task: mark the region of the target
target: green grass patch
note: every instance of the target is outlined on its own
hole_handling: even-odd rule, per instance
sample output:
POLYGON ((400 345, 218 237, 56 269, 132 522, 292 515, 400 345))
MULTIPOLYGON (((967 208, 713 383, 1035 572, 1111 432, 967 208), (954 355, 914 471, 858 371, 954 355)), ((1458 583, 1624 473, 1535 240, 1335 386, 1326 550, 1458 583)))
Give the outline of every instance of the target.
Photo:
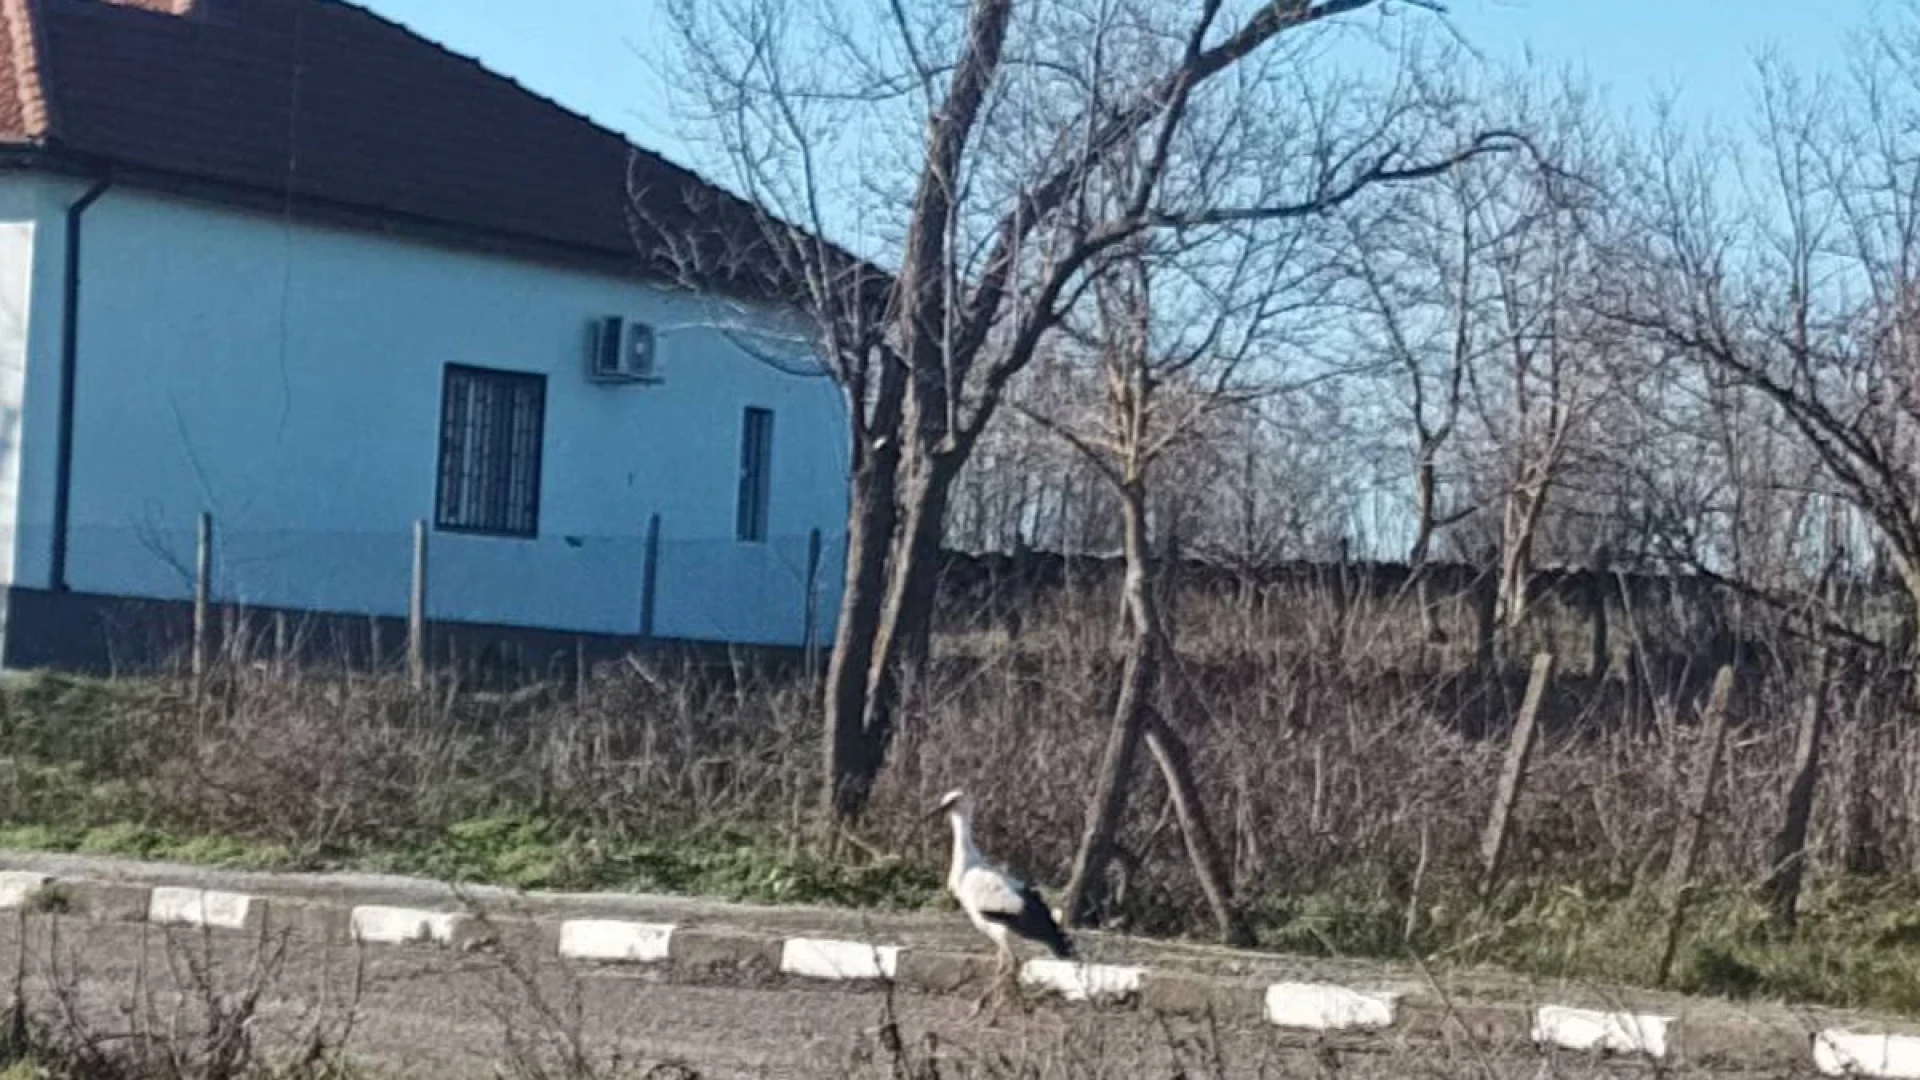
MULTIPOLYGON (((1441 967, 1490 967, 1536 975, 1645 986, 1654 981, 1663 939, 1664 911, 1657 899, 1647 894, 1565 887, 1505 899, 1488 910, 1471 903, 1439 902, 1424 908, 1416 941, 1409 947, 1404 938, 1405 908, 1364 894, 1327 892, 1276 899, 1258 907, 1256 921, 1263 946, 1287 951, 1332 956, 1406 959, 1412 952, 1441 967)), ((1691 905, 1670 982, 1672 990, 1737 999, 1803 1002, 1920 1014, 1920 892, 1911 886, 1866 886, 1852 882, 1808 891, 1797 927, 1789 933, 1774 926, 1764 905, 1754 896, 1728 893, 1702 895, 1691 905)))
POLYGON ((896 859, 854 864, 828 862, 804 852, 794 853, 741 834, 717 834, 660 845, 620 845, 568 833, 547 819, 507 815, 456 822, 432 843, 401 851, 369 852, 347 860, 356 865, 389 871, 537 889, 591 890, 619 889, 709 896, 752 903, 810 903, 857 907, 914 908, 925 906, 939 895, 939 878, 896 859))
POLYGON ((173 861, 240 869, 295 869, 301 864, 284 847, 218 836, 176 836, 140 824, 121 822, 86 828, 69 825, 21 824, 0 826, 0 850, 67 853, 126 857, 162 861, 173 861))

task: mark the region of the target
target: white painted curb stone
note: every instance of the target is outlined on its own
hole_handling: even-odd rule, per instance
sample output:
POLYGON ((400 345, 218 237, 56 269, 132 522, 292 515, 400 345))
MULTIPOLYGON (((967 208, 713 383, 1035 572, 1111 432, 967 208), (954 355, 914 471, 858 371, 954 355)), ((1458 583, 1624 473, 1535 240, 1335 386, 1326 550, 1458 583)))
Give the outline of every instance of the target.
POLYGON ((895 976, 900 950, 899 946, 880 946, 860 942, 798 938, 784 940, 779 966, 781 973, 823 979, 891 979, 895 976))
POLYGON ((360 942, 372 944, 398 944, 421 943, 451 944, 458 930, 468 919, 465 914, 372 905, 355 906, 351 913, 351 927, 354 938, 360 942))
POLYGON ((36 900, 53 880, 50 876, 31 872, 0 872, 0 909, 18 908, 28 906, 36 900))
POLYGON ((1036 959, 1026 962, 1020 973, 1020 981, 1025 985, 1059 992, 1067 1001, 1086 1001, 1098 998, 1124 997, 1139 992, 1143 974, 1143 968, 1100 964, 1085 964, 1073 961, 1050 959, 1036 959))
POLYGON ((1813 1053, 1816 1067, 1822 1074, 1832 1076, 1863 1076, 1920 1080, 1920 1037, 1877 1034, 1863 1034, 1828 1028, 1814 1037, 1813 1053))
POLYGON ((248 918, 256 898, 250 895, 193 888, 161 886, 151 889, 147 918, 150 923, 165 925, 180 925, 229 930, 243 930, 247 928, 248 918))
POLYGON ((561 925, 558 951, 561 958, 618 962, 641 963, 668 960, 673 925, 609 920, 566 920, 561 925))
POLYGON ((1316 1030, 1371 1029, 1391 1027, 1395 1021, 1398 993, 1362 993, 1338 985, 1306 983, 1281 983, 1268 986, 1265 998, 1267 1020, 1278 1026, 1316 1030))
POLYGON ((1558 1006, 1546 1006, 1537 1009, 1532 1029, 1532 1038, 1535 1043, 1546 1043, 1570 1050, 1641 1054, 1662 1060, 1668 1051, 1668 1030, 1674 1018, 1654 1015, 1607 1012, 1558 1006))

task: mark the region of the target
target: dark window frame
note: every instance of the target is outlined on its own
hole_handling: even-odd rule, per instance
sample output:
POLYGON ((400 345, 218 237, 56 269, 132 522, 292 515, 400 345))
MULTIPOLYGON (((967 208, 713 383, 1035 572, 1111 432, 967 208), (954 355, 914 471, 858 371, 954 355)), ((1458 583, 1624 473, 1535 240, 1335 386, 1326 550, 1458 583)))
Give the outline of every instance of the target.
POLYGON ((768 408, 749 406, 743 410, 740 443, 739 470, 736 510, 736 541, 744 543, 767 543, 770 533, 770 499, 773 452, 774 411, 768 408))
POLYGON ((448 362, 443 369, 440 418, 436 442, 435 531, 516 539, 535 539, 539 536, 548 378, 547 374, 448 362), (510 424, 494 433, 491 452, 502 457, 497 476, 488 482, 487 502, 499 505, 492 511, 452 518, 449 504, 449 471, 457 454, 452 425, 455 390, 464 388, 465 379, 494 384, 510 424), (529 388, 534 398, 530 433, 511 427, 514 395, 529 388), (530 457, 523 494, 516 492, 514 463, 519 452, 530 457), (517 518, 524 518, 524 527, 515 527, 517 518))

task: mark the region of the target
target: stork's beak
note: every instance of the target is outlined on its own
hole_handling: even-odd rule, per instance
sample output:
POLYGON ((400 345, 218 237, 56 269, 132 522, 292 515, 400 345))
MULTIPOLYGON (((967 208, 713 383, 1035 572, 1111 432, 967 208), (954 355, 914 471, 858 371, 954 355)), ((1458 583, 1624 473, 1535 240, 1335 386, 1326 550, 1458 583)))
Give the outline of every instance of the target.
POLYGON ((937 805, 926 815, 929 820, 943 816, 947 814, 951 808, 951 804, 943 802, 937 805))

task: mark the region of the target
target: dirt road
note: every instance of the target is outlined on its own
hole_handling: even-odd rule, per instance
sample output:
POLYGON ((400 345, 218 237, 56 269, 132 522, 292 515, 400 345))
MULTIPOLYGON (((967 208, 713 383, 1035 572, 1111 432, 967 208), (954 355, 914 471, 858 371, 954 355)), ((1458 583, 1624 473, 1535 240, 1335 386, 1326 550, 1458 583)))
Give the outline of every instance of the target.
POLYGON ((1263 1025, 1213 1033, 1198 1023, 1169 1021, 1141 1012, 1070 1005, 1010 1005, 991 1027, 971 1017, 967 998, 770 980, 753 986, 674 983, 666 972, 569 968, 542 956, 419 948, 358 949, 290 940, 277 945, 235 935, 35 915, 0 931, 0 955, 24 957, 28 1001, 52 1027, 111 1046, 128 1046, 153 1033, 171 1033, 180 1046, 203 1046, 206 1032, 247 1020, 237 1002, 256 989, 260 999, 247 1028, 266 1054, 282 1056, 316 1041, 383 1076, 460 1080, 614 1080, 618 1078, 813 1078, 922 1076, 1000 1078, 1343 1078, 1432 1077, 1519 1078, 1653 1075, 1633 1063, 1597 1064, 1575 1056, 1543 1056, 1526 1046, 1319 1045, 1263 1025), (890 999, 905 1057, 900 1072, 884 1044, 890 999))

